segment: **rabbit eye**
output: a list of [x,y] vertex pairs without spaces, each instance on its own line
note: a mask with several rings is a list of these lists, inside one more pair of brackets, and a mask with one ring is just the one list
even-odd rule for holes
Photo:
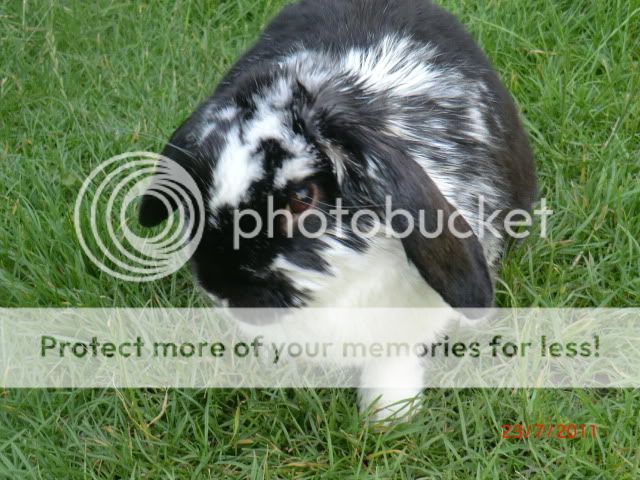
[[307,183],[295,186],[291,191],[288,198],[288,207],[294,215],[299,215],[311,208],[314,207],[318,200],[318,187],[312,183]]

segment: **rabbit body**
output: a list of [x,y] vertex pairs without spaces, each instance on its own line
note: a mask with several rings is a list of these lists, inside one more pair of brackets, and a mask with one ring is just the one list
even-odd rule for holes
[[[343,325],[327,313],[312,325],[297,326],[284,318],[273,324],[243,324],[246,333],[285,342],[289,333],[314,340],[383,338],[434,341],[460,308],[493,306],[493,288],[506,240],[500,220],[511,210],[529,211],[536,196],[535,167],[515,105],[481,50],[453,16],[426,0],[305,0],[286,7],[268,26],[254,46],[233,66],[215,90],[175,132],[163,153],[183,166],[195,177],[205,201],[206,230],[192,260],[195,275],[203,289],[217,301],[235,307],[295,308],[439,307],[441,312],[430,321],[400,332],[392,320],[363,329],[362,325]],[[432,228],[441,217],[469,235],[460,239],[446,230],[435,239],[414,231],[402,239],[379,234],[364,238],[328,214],[328,226],[318,238],[284,235],[278,223],[275,235],[262,234],[234,245],[235,210],[253,208],[262,219],[269,197],[278,209],[301,211],[301,194],[311,208],[326,214],[339,200],[350,209],[347,219],[352,220],[359,209],[371,209],[381,220],[361,219],[358,224],[400,230],[408,226],[406,217],[389,220],[383,206],[388,200]],[[419,393],[424,367],[416,357],[405,357],[362,363],[362,405],[379,398],[382,407]],[[151,196],[144,196],[139,217],[146,226],[158,223],[171,213]],[[488,221],[494,222],[495,230],[482,231]]]

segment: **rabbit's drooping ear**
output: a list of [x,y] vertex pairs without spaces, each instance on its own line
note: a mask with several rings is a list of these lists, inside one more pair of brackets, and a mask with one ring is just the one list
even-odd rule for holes
[[[442,297],[448,304],[455,308],[482,308],[491,307],[493,303],[493,288],[482,246],[468,224],[460,214],[445,198],[432,180],[417,163],[401,152],[387,151],[384,161],[391,176],[388,180],[394,208],[401,208],[411,213],[416,223],[410,234],[402,240],[407,257],[417,268],[422,276]],[[391,221],[392,228],[396,231],[404,232],[407,225],[403,216]],[[439,233],[433,238],[423,233]]]
[[[354,101],[364,96],[346,95],[339,89],[327,89],[319,94],[310,112],[315,114],[311,121],[322,136],[331,143],[351,153],[345,157],[343,166],[348,172],[341,187],[343,191],[366,192],[372,204],[385,204],[387,194],[391,198],[393,208],[408,211],[414,219],[414,227],[402,241],[408,260],[414,264],[427,283],[438,292],[447,303],[455,308],[481,308],[493,306],[493,288],[488,268],[481,245],[466,221],[446,199],[429,176],[407,153],[411,145],[402,140],[385,135],[385,122],[375,101],[370,102]],[[390,224],[396,232],[406,232],[407,220],[402,216],[394,216]],[[425,233],[438,232],[438,226],[442,224],[442,232],[436,236],[423,234],[420,230],[421,215]],[[379,178],[369,178],[367,172],[378,172]],[[458,235],[449,228],[450,220],[456,230],[464,235]],[[371,162],[375,164],[373,170],[366,165]]]

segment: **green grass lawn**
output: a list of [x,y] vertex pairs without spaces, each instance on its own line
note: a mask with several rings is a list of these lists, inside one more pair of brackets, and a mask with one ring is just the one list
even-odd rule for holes
[[[640,478],[640,392],[627,390],[427,391],[422,412],[410,423],[374,430],[357,414],[354,391],[229,390],[73,391],[0,390],[0,478],[527,478]],[[152,285],[122,283],[100,272],[81,252],[72,226],[73,204],[84,177],[101,162],[119,153],[137,150],[159,151],[172,131],[211,90],[227,68],[285,2],[280,0],[170,1],[133,5],[128,2],[59,2],[3,0],[0,9],[0,306],[203,306],[187,270]],[[498,288],[499,305],[557,307],[640,306],[640,0],[447,0],[442,3],[462,19],[493,61],[523,112],[538,162],[541,193],[554,211],[547,239],[531,237],[507,259]],[[598,424],[599,438],[573,441],[548,439],[501,440],[501,424],[542,422]]]

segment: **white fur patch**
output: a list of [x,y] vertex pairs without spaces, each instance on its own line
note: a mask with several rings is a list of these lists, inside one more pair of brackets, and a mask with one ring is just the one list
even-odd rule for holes
[[[374,92],[389,93],[402,97],[428,92],[432,94],[436,91],[442,89],[442,74],[457,77],[461,76],[457,72],[435,68],[429,61],[434,59],[437,55],[437,51],[429,46],[418,45],[406,38],[394,36],[385,36],[381,42],[371,48],[350,50],[342,63],[342,68],[348,73],[355,74],[362,82],[364,87]],[[453,91],[447,95],[455,95],[459,92]]]
[[219,157],[213,173],[214,183],[208,205],[212,214],[224,206],[237,207],[246,197],[253,182],[261,178],[264,172],[262,162],[253,155],[254,146],[241,141],[238,128],[230,131],[227,137],[227,142]]
[[316,170],[311,163],[309,158],[301,157],[296,157],[287,160],[283,163],[282,167],[277,170],[274,182],[276,188],[283,188],[291,181],[298,181],[303,180],[313,174]]
[[309,308],[329,306],[338,308],[377,307],[447,307],[441,296],[426,283],[414,265],[407,261],[405,252],[399,240],[390,238],[378,237],[372,240],[369,248],[363,252],[357,252],[337,240],[323,237],[323,241],[330,246],[320,253],[331,269],[327,272],[303,269],[294,265],[282,256],[278,257],[272,266],[286,275],[299,290],[310,293],[312,298],[308,304]]

